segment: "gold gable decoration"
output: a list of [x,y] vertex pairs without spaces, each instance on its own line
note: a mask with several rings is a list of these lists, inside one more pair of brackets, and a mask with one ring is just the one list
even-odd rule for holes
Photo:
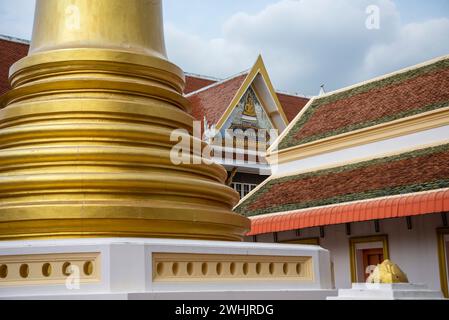
[[250,94],[248,94],[247,97],[244,109],[243,115],[246,116],[255,118],[257,117],[256,110],[256,105],[253,96]]

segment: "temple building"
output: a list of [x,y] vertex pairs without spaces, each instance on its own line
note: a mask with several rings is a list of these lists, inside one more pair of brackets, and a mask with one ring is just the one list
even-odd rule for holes
[[[253,67],[249,70],[225,80],[217,82],[186,95],[192,104],[194,117],[198,120],[202,120],[202,127],[214,150],[214,160],[225,167],[230,175],[229,183],[244,197],[271,174],[270,167],[264,158],[264,152],[277,137],[270,136],[270,131],[274,129],[274,133],[282,133],[288,125],[307,103],[309,99],[302,97],[276,92],[272,84],[262,58],[260,56]],[[213,141],[217,134],[223,139]],[[214,134],[208,134],[213,130]]]
[[[367,281],[376,266],[389,259],[401,266],[413,284],[422,284],[449,296],[449,55],[349,87],[310,98],[276,91],[261,56],[250,69],[225,79],[185,73],[167,59],[163,35],[161,1],[130,0],[131,6],[119,0],[98,0],[91,6],[80,0],[64,0],[70,9],[73,1],[86,23],[75,32],[63,22],[66,17],[58,8],[62,0],[39,0],[32,43],[0,35],[0,156],[1,172],[0,240],[0,297],[79,295],[133,299],[179,298],[320,299],[336,295],[336,290]],[[185,129],[187,141],[212,147],[210,157],[190,149],[187,157],[200,162],[175,164],[169,156],[176,144],[169,135],[179,128]],[[72,276],[71,266],[81,271],[81,291],[75,294],[67,291],[66,278]],[[57,24],[67,26],[58,31]],[[132,30],[125,36],[121,30]]]
[[[192,82],[186,85],[185,73],[168,59],[164,38],[162,0],[37,0],[33,36],[27,55],[9,67],[10,89],[0,97],[0,299],[115,299],[138,300],[182,299],[205,300],[324,299],[337,294],[332,285],[330,253],[319,247],[242,242],[251,228],[250,219],[233,211],[241,196],[229,186],[239,173],[255,174],[240,159],[243,150],[256,146],[268,147],[266,131],[285,130],[291,111],[286,111],[270,82],[261,57],[249,72],[220,82],[188,75]],[[21,52],[1,49],[12,63]],[[6,41],[25,50],[25,44]],[[228,170],[213,158],[225,160]],[[302,109],[304,100],[298,99],[297,110]],[[180,152],[178,148],[184,141],[188,146]],[[202,133],[213,143],[208,145],[203,139]],[[222,129],[227,134],[218,144]],[[175,158],[180,153],[183,161],[178,163]],[[256,156],[255,166],[263,165]]]
[[[261,56],[251,69],[225,79],[221,79],[200,75],[186,73],[186,83],[184,94],[192,104],[192,114],[197,121],[201,122],[202,134],[214,127],[223,137],[223,145],[214,145],[215,161],[224,165],[228,172],[228,182],[243,198],[271,174],[270,168],[263,156],[259,157],[256,153],[254,161],[249,161],[247,154],[252,151],[248,143],[251,137],[244,137],[241,141],[245,141],[241,148],[236,148],[235,143],[231,143],[232,150],[230,156],[225,147],[225,130],[242,130],[244,134],[251,128],[257,133],[260,129],[265,130],[274,129],[279,135],[310,100],[304,96],[276,91],[273,86]],[[0,35],[0,95],[11,89],[8,80],[9,68],[16,62],[27,55],[29,48],[29,41]],[[244,104],[248,105],[248,97],[254,112],[254,117],[249,117],[243,122],[235,122],[242,119]],[[269,147],[269,142],[275,139],[271,137],[267,139],[267,145],[262,145],[264,150]],[[226,155],[229,155],[230,161],[225,161]],[[238,110],[240,105],[242,110]],[[254,148],[258,148],[256,143]]]
[[247,241],[319,245],[329,250],[332,257],[336,288],[349,288],[352,283],[364,282],[377,264],[389,258],[400,265],[414,283],[426,284],[435,290],[442,290],[448,297],[449,233],[448,218],[449,198],[449,55],[312,99],[284,132],[268,153],[268,162],[278,162],[276,172],[240,202],[235,211],[252,218],[252,230],[248,235]]

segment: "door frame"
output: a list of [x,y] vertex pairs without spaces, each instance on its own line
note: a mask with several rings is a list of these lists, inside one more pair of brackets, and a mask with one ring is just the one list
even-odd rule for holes
[[377,248],[379,249],[364,249],[362,253],[363,263],[363,267],[365,271],[365,275],[366,277],[366,273],[367,267],[374,265],[369,263],[369,257],[370,255],[374,255],[378,256],[378,258],[382,257],[382,259],[378,259],[381,261],[375,265],[377,266],[380,262],[381,263],[385,260],[383,256],[384,252],[385,251],[381,248]]
[[449,234],[449,228],[437,228],[438,246],[438,250],[439,264],[440,274],[441,288],[443,293],[446,298],[449,298],[448,277],[448,270],[446,251],[445,236]]
[[388,235],[375,235],[377,236],[354,237],[349,240],[350,258],[350,267],[351,279],[352,283],[357,283],[357,269],[356,248],[357,244],[368,243],[381,242],[383,246],[384,256],[385,261],[391,258],[390,257]]

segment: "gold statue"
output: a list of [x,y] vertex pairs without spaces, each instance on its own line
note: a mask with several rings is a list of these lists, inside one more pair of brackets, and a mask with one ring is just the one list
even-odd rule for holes
[[256,110],[256,105],[253,97],[252,94],[248,93],[244,109],[244,111],[243,115],[254,118],[257,117]]
[[402,283],[409,283],[408,277],[399,267],[399,266],[393,263],[389,260],[385,260],[382,264],[378,265],[368,279],[367,283],[385,284]]
[[[193,122],[188,101],[182,94],[185,83],[184,73],[167,59],[164,41],[161,0],[37,0],[33,35],[29,55],[11,67],[10,78],[13,89],[0,99],[0,239],[56,238],[79,237],[166,237],[241,241],[250,226],[249,220],[232,212],[240,196],[225,184],[228,172],[219,165],[194,164],[198,161],[176,165],[171,161],[170,152],[177,143],[169,139],[173,130],[184,129],[188,139],[201,146],[201,140],[192,137]],[[192,150],[189,157],[202,160],[200,152]]]

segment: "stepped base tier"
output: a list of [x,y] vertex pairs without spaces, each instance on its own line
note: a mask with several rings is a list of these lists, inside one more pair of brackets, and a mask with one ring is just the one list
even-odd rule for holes
[[59,240],[53,241],[36,240],[28,241],[0,242],[0,299],[124,299],[137,300],[184,299],[203,300],[216,299],[225,300],[322,299],[337,294],[332,288],[329,251],[315,246],[281,245],[209,241],[156,239],[110,239]]
[[328,300],[440,300],[445,299],[440,291],[436,291],[430,290],[426,285],[406,284],[353,284],[353,289],[345,289],[339,290],[339,294],[338,297],[329,297]]
[[[162,1],[130,0],[38,0],[32,41],[29,55],[12,66],[10,73],[12,90],[0,98],[0,240],[100,237],[147,237],[241,241],[250,226],[249,220],[232,212],[239,199],[238,193],[225,185],[227,171],[217,164],[207,164],[211,157],[202,151],[206,148],[200,136],[193,137],[193,121],[188,100],[182,96],[185,81],[183,72],[167,60],[162,27]],[[181,140],[187,142],[180,164],[171,155],[179,156],[176,147]]]

